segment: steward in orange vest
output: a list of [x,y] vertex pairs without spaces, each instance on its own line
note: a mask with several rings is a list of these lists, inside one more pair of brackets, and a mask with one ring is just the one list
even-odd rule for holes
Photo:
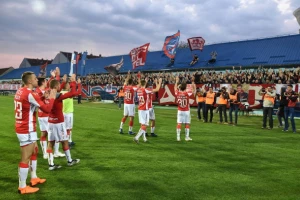
[[217,94],[213,92],[213,89],[211,85],[208,92],[204,93],[203,97],[205,97],[205,109],[204,122],[208,122],[208,114],[208,110],[210,110],[210,120],[209,122],[212,122],[213,116],[213,112],[214,104],[216,95]]
[[226,93],[226,87],[222,87],[220,91],[217,93],[217,97],[219,97],[218,104],[219,112],[220,122],[218,123],[223,123],[223,114],[224,112],[224,117],[225,121],[224,124],[228,124],[227,119],[227,115],[226,111],[229,98],[229,95],[227,91]]
[[118,93],[119,98],[120,97],[124,97],[125,94],[123,89],[120,89]]
[[[234,89],[232,88],[230,89],[229,98],[230,99],[229,102],[230,102],[229,115],[230,123],[228,124],[232,124],[234,126],[238,125],[237,124],[238,115],[238,111],[240,103],[240,97],[239,93]],[[233,124],[232,112],[234,111],[235,113],[235,121]]]
[[123,87],[120,87],[119,91],[118,89],[118,98],[119,102],[118,100],[119,104],[118,102],[119,109],[121,109],[121,105],[124,100],[125,93],[124,92]]
[[259,95],[262,96],[263,96],[263,124],[262,129],[265,129],[266,127],[267,118],[269,118],[269,125],[268,129],[270,130],[273,129],[273,116],[272,118],[273,113],[273,109],[275,101],[276,93],[277,92],[274,92],[272,87],[268,87],[267,89],[262,88],[259,92]]

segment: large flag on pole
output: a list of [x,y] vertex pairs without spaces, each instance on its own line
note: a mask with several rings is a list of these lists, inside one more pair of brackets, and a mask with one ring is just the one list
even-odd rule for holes
[[76,53],[72,53],[71,61],[70,65],[70,69],[69,76],[73,76],[71,75],[75,72],[73,72],[74,67],[76,67],[76,56],[77,58]]
[[180,36],[180,32],[178,29],[178,32],[176,34],[169,36],[166,37],[164,42],[163,49],[164,54],[170,58],[174,58],[176,54],[176,49],[179,43]]
[[81,72],[80,70],[81,74],[80,72],[81,76],[86,75],[84,74],[85,72],[85,68],[87,55],[87,51],[86,51],[82,53],[81,62],[80,68]]
[[150,43],[146,43],[148,44],[145,44],[139,47],[135,48],[131,50],[129,55],[130,55],[132,63],[133,69],[138,68],[136,67],[145,65],[146,59],[147,54]]
[[46,70],[48,62],[46,60],[46,63],[42,65],[41,64],[40,71],[38,77],[46,77]]
[[202,51],[205,43],[205,40],[201,37],[195,37],[187,39],[189,46],[191,51],[195,50],[199,50]]
[[120,62],[115,64],[111,64],[111,65],[105,67],[105,68],[108,72],[114,76],[115,76],[119,73],[120,69],[123,65],[124,61],[123,62],[123,57],[122,57]]

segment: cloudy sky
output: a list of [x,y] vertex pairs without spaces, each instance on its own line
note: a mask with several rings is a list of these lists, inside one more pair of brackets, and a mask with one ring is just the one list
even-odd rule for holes
[[181,31],[181,40],[185,40],[189,37],[196,36],[202,36],[209,43],[265,37],[287,34],[298,34],[299,25],[293,15],[293,11],[300,6],[299,0],[106,0],[13,0],[9,1],[0,0],[0,68],[11,66],[17,68],[24,57],[51,59],[60,51],[82,51],[86,50],[90,53],[106,56],[126,54],[134,47],[150,42],[150,50],[161,50],[165,36]]

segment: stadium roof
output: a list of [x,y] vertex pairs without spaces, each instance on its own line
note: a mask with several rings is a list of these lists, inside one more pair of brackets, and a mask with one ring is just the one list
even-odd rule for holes
[[[141,66],[133,70],[131,60],[128,54],[116,56],[87,59],[86,62],[79,61],[78,66],[78,74],[82,75],[91,74],[108,73],[104,68],[105,67],[112,64],[119,63],[123,56],[124,64],[120,71],[121,73],[125,73],[129,70],[136,71],[154,71],[167,70],[204,69],[209,69],[228,68],[234,66],[248,66],[252,67],[259,66],[279,66],[300,65],[300,34],[292,35],[269,38],[248,40],[231,42],[206,45],[202,51],[195,51],[191,52],[189,48],[181,49],[177,49],[177,52],[174,65],[170,66],[170,59],[164,55],[162,51],[158,51],[148,52],[145,66]],[[59,65],[62,74],[68,74],[70,70],[70,63],[61,63],[63,64],[48,65],[47,69],[47,73],[49,76],[49,71]],[[1,77],[0,79],[19,78],[23,72],[22,70],[16,69]],[[210,53],[216,50],[218,55],[215,64],[209,64],[208,62],[211,58]],[[199,62],[192,66],[189,65],[192,59],[193,54],[197,54],[199,58]],[[32,67],[31,69],[36,73],[39,73],[39,68]],[[81,67],[83,63],[85,63],[85,67]],[[28,71],[31,68],[27,68]]]

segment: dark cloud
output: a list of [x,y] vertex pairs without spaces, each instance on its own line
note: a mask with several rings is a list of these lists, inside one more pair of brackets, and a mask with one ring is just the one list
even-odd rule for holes
[[[49,1],[37,0],[15,0],[13,1],[0,1],[1,12],[0,17],[0,51],[1,67],[6,67],[10,65],[17,67],[20,62],[22,56],[33,57],[53,58],[58,51],[80,51],[87,50],[96,54],[109,55],[127,54],[134,47],[149,42],[151,43],[150,50],[160,50],[165,36],[174,34],[177,30],[181,30],[181,40],[185,40],[189,37],[196,36],[203,36],[208,43],[233,40],[237,40],[278,35],[289,33],[297,33],[298,25],[292,14],[298,4],[297,0],[268,0],[264,1],[252,0],[179,0],[175,1],[169,0],[113,0],[109,1],[89,0],[66,0],[62,1],[56,0]],[[38,2],[44,2],[46,10],[38,9],[44,7]],[[9,54],[15,59],[7,59]]]

